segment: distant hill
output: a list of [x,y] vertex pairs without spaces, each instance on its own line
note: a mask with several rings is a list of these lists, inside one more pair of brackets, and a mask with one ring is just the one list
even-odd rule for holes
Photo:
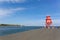
[[22,25],[14,24],[0,24],[0,26],[20,26]]

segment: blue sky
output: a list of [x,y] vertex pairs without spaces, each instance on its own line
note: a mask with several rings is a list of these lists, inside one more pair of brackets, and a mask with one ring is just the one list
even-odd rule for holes
[[27,25],[36,26],[40,26],[45,25],[45,19],[47,15],[50,15],[53,21],[53,25],[58,25],[56,26],[60,25],[60,0],[0,0],[0,23],[7,24],[18,24]]

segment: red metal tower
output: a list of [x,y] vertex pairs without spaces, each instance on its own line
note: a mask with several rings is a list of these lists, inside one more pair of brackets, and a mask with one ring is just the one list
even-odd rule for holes
[[46,28],[50,27],[50,26],[52,23],[52,18],[51,20],[50,16],[46,16]]

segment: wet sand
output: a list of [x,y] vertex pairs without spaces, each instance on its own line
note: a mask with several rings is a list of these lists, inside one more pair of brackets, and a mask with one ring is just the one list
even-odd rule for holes
[[0,40],[60,40],[60,29],[49,29],[43,28],[45,29],[39,29],[27,31],[18,33],[8,35],[2,36],[0,36]]

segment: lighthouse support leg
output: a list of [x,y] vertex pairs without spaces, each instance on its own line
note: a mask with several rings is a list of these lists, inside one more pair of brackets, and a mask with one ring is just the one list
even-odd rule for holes
[[50,29],[50,25],[46,24],[46,28]]

